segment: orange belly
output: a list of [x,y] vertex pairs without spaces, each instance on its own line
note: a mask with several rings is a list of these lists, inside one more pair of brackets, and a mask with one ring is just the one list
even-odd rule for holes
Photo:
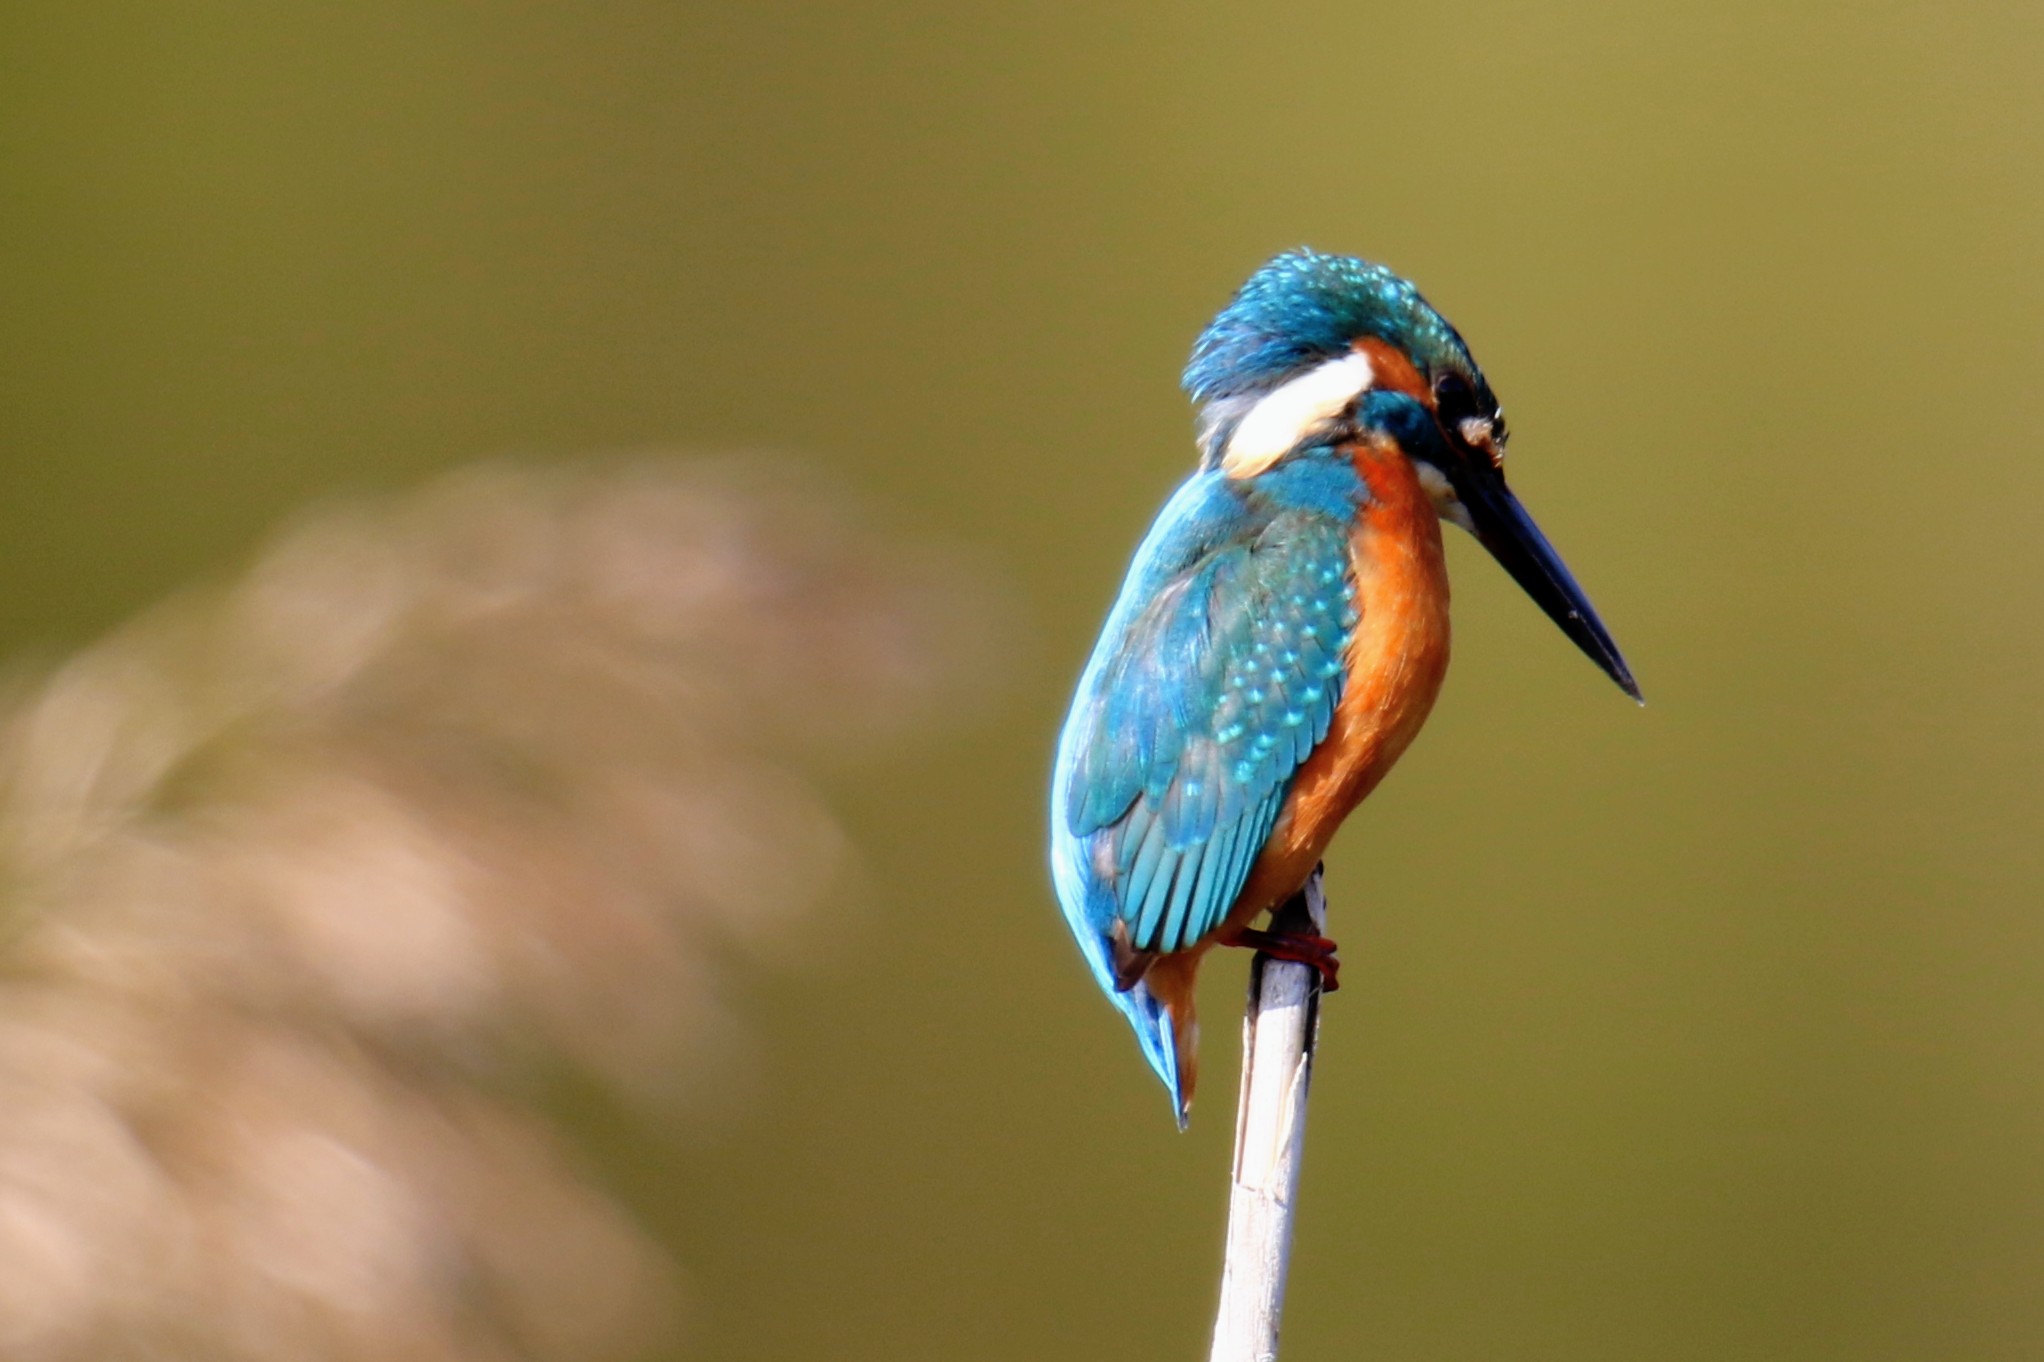
[[1360,620],[1346,652],[1347,681],[1326,737],[1300,769],[1262,856],[1255,863],[1222,933],[1245,926],[1298,891],[1321,859],[1342,821],[1389,771],[1423,726],[1445,675],[1449,652],[1449,591],[1438,515],[1407,458],[1391,447],[1362,443],[1351,453],[1373,496],[1351,538],[1351,565]]

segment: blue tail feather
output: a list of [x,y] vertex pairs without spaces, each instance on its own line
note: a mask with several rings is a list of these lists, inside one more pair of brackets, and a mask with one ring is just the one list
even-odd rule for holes
[[1167,1089],[1178,1126],[1183,1131],[1188,1125],[1188,1102],[1179,1068],[1172,1017],[1144,984],[1139,983],[1131,989],[1109,995],[1116,1006],[1128,1018],[1144,1056]]

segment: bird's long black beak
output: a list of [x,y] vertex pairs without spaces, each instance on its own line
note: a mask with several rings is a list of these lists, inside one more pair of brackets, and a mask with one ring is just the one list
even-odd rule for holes
[[1468,515],[1474,535],[1565,634],[1635,701],[1644,702],[1640,691],[1614,641],[1559,556],[1497,472],[1475,460],[1452,483]]

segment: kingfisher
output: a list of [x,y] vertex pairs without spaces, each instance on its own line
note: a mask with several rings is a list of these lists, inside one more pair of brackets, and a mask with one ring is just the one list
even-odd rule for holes
[[1582,651],[1637,702],[1642,696],[1619,650],[1562,561],[1506,484],[1507,427],[1496,397],[1460,335],[1411,283],[1379,264],[1299,248],[1258,268],[1198,338],[1181,381],[1197,407],[1197,464],[1143,538],[1081,678],[1057,747],[1050,807],[1052,880],[1091,974],[1127,1019],[1185,1128],[1197,1078],[1196,970],[1213,946],[1245,946],[1313,965],[1332,988],[1338,961],[1332,940],[1257,930],[1255,922],[1304,888],[1342,821],[1381,781],[1416,736],[1435,702],[1449,659],[1449,592],[1440,525],[1445,519],[1472,534]]

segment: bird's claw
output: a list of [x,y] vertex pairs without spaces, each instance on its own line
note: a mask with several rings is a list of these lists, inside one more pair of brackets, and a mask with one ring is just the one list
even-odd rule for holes
[[1273,959],[1308,965],[1319,974],[1324,992],[1338,991],[1340,963],[1336,953],[1338,948],[1332,939],[1317,935],[1284,933],[1245,928],[1237,932],[1226,944],[1253,949]]

